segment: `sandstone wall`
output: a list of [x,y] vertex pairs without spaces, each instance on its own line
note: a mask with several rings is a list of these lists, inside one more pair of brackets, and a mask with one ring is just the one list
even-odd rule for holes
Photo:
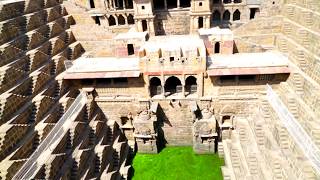
[[190,28],[190,16],[188,11],[176,11],[178,12],[173,11],[169,11],[167,12],[155,13],[156,15],[155,22],[154,20],[155,26],[155,31],[157,35],[164,35],[183,34],[189,34]]

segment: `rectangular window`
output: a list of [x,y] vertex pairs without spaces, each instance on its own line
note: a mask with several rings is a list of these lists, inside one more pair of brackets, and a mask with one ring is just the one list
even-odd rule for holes
[[255,8],[250,8],[250,19],[254,19],[257,11],[259,9]]
[[130,55],[134,55],[135,53],[133,44],[127,44],[127,49],[129,57]]
[[100,25],[101,25],[99,16],[94,16],[95,22],[95,24]]

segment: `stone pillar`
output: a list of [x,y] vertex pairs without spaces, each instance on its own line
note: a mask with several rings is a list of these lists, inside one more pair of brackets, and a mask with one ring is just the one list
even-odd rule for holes
[[164,97],[165,97],[165,79],[163,73],[161,75],[161,81],[162,91],[161,95]]
[[181,8],[180,5],[180,0],[177,0],[177,8]]
[[182,75],[182,83],[181,81],[182,87],[182,96],[185,97],[185,75]]
[[123,9],[126,9],[126,0],[123,0]]
[[154,35],[155,34],[154,29],[155,31],[154,24],[154,20],[153,19],[149,19],[147,20],[148,24],[148,31],[150,35]]
[[118,16],[114,16],[115,18],[116,26],[118,26]]
[[167,10],[167,0],[164,0],[164,9]]
[[125,24],[128,25],[128,16],[125,16]]
[[197,80],[197,86],[198,84],[197,91],[198,97],[202,97],[203,95],[203,91],[204,87],[203,89],[204,84],[203,80],[204,76],[203,78],[203,73],[202,73],[198,75]]
[[115,0],[111,0],[113,5],[112,4],[114,10],[116,8],[115,5]]
[[206,23],[205,21],[206,27],[205,28],[209,29],[210,27],[210,16],[206,16]]
[[136,31],[140,32],[140,25],[141,25],[137,19],[135,19],[135,23]]

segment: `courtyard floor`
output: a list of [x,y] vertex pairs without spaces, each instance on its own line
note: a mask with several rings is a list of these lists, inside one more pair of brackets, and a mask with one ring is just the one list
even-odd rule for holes
[[133,161],[134,174],[132,179],[135,180],[221,180],[223,179],[220,167],[224,165],[223,159],[219,158],[217,154],[211,155],[196,155],[193,151],[192,147],[167,147],[158,154],[153,155],[151,154],[136,154]]

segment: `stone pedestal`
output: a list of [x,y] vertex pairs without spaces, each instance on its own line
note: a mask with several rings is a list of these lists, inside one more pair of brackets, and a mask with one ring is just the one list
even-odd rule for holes
[[194,123],[194,129],[193,148],[195,153],[203,154],[214,153],[215,153],[215,144],[218,137],[218,135],[216,131],[216,120],[215,118],[210,111],[206,108],[207,109],[202,110],[202,119],[198,120]]
[[137,148],[137,152],[142,153],[157,153],[157,133],[155,130],[155,123],[157,120],[156,115],[152,114],[147,110],[145,110],[140,113],[135,119],[133,123],[135,129],[134,132],[134,137],[136,142]]

